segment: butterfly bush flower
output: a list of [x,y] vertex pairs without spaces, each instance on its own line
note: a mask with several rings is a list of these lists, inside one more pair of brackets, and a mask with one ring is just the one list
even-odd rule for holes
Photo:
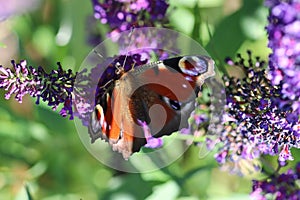
[[70,119],[73,119],[72,102],[72,97],[73,87],[76,76],[71,69],[67,70],[68,71],[63,70],[61,65],[58,61],[58,70],[53,70],[49,73],[45,72],[41,66],[38,69],[38,74],[35,78],[41,83],[38,85],[38,89],[40,92],[39,96],[38,94],[36,103],[39,104],[40,99],[45,102],[55,110],[59,104],[64,104],[63,108],[61,109],[60,114],[64,117],[70,114]]
[[271,80],[267,77],[266,63],[258,57],[254,58],[249,50],[248,52],[248,58],[246,61],[240,54],[235,62],[231,58],[226,59],[228,64],[238,66],[244,70],[245,74],[245,78],[235,78],[224,75],[223,78],[225,86],[227,102],[226,107],[226,112],[223,116],[223,122],[219,131],[219,136],[214,140],[208,140],[208,145],[221,143],[219,150],[215,157],[218,162],[222,164],[228,162],[237,162],[241,159],[251,160],[257,158],[262,154],[279,155],[279,161],[293,160],[290,149],[293,147],[299,148],[300,131],[299,126],[300,123],[298,118],[293,117],[293,111],[291,106],[278,106],[278,103],[281,99],[282,84],[273,86]]
[[22,99],[25,94],[29,94],[34,97],[38,95],[39,93],[37,86],[39,84],[39,80],[34,80],[38,73],[35,69],[31,67],[32,66],[27,67],[27,62],[24,60],[19,63],[15,63],[14,59],[11,62],[13,69],[5,68],[1,65],[0,68],[0,88],[2,88],[8,91],[5,95],[5,99],[9,99],[13,93],[14,95],[15,93],[15,99],[20,103],[22,103]]
[[253,182],[253,186],[251,196],[253,199],[266,200],[272,199],[281,200],[299,200],[300,196],[300,190],[299,186],[300,176],[300,163],[298,163],[295,167],[295,169],[290,169],[286,172],[281,174],[276,173],[264,180],[254,180]]
[[139,125],[142,127],[147,143],[146,143],[145,147],[150,148],[158,148],[162,146],[163,145],[163,141],[162,138],[157,138],[153,137],[151,133],[150,128],[147,124],[146,122],[138,120]]
[[17,101],[21,103],[24,95],[28,94],[33,97],[37,98],[36,104],[39,104],[40,100],[46,102],[55,110],[59,104],[63,104],[63,107],[60,112],[60,115],[64,116],[70,115],[70,119],[73,119],[72,102],[72,96],[73,86],[75,79],[76,75],[70,70],[67,71],[63,70],[61,64],[57,62],[58,68],[57,70],[53,70],[49,73],[46,73],[41,66],[36,69],[31,66],[27,66],[27,62],[24,60],[19,63],[12,61],[13,69],[7,68],[0,66],[0,87],[9,92],[5,93],[5,98],[8,99],[14,94]]
[[269,63],[270,69],[269,76],[272,81],[272,84],[276,85],[283,84],[281,89],[283,97],[287,98],[287,103],[292,102],[292,107],[296,114],[300,114],[300,66],[300,0],[290,0],[286,1],[278,0],[267,0],[266,3],[270,10],[269,16],[268,18],[269,22],[267,29],[269,39],[269,43],[268,45],[273,51],[270,56]]
[[[146,59],[150,59],[151,55],[147,48],[152,48],[155,54],[157,59],[164,59],[170,56],[170,51],[165,51],[162,49],[170,50],[175,54],[180,52],[173,41],[175,41],[178,36],[176,32],[172,33],[157,29],[151,29],[151,27],[164,27],[168,23],[168,19],[166,12],[169,6],[164,0],[151,1],[147,0],[133,0],[128,1],[120,0],[114,1],[110,0],[106,0],[101,3],[97,0],[92,0],[94,11],[94,17],[100,20],[101,23],[109,26],[108,36],[113,42],[122,41],[118,45],[120,49],[120,55],[129,53],[127,51],[133,51],[132,54],[139,54]],[[92,33],[89,38],[93,38],[94,45],[98,45],[97,40],[93,37],[96,33]],[[120,34],[125,31],[131,31],[127,34]],[[145,29],[139,29],[135,31],[136,28],[147,28]]]
[[130,30],[134,27],[146,27],[161,26],[168,21],[165,18],[167,8],[169,5],[163,0],[158,0],[154,1],[148,0],[104,0],[102,4],[97,0],[92,0],[94,11],[94,18],[99,19],[102,24],[108,24],[111,30],[110,34],[112,35],[117,34],[123,31]]

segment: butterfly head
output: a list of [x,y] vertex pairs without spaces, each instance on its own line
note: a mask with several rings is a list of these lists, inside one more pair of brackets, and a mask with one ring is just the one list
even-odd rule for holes
[[121,66],[121,65],[118,61],[115,66],[116,70],[115,68],[115,73],[118,77],[122,76],[125,72],[125,70],[123,66]]

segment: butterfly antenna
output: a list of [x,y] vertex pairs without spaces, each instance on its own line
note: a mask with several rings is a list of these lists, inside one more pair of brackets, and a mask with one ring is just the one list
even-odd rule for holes
[[112,79],[110,80],[103,85],[104,86],[102,86],[98,88],[103,89],[108,90],[105,88],[115,80]]
[[[125,69],[125,66],[128,55],[128,49],[131,45],[132,41],[131,39],[128,46],[126,49],[126,53],[122,68]],[[130,33],[129,32],[129,36],[130,38],[134,30],[134,27],[132,27]]]

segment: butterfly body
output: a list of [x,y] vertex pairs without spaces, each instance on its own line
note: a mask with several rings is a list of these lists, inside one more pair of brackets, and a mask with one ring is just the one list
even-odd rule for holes
[[187,120],[190,114],[194,109],[195,92],[200,88],[206,78],[214,75],[214,64],[212,60],[205,56],[187,56],[183,57],[178,57],[143,65],[132,69],[126,72],[122,67],[116,65],[116,70],[117,78],[110,80],[104,84],[100,80],[98,86],[101,89],[96,93],[95,110],[91,115],[91,120],[89,128],[89,132],[93,143],[97,138],[101,138],[109,142],[113,150],[121,153],[126,160],[131,154],[138,151],[147,143],[143,129],[140,122],[145,122],[150,129],[153,137],[160,137],[164,135],[169,135],[183,127],[187,126]]

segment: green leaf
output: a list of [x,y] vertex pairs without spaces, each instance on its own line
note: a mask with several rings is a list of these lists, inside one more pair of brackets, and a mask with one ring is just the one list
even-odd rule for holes
[[171,180],[163,184],[155,186],[152,194],[145,199],[148,200],[155,200],[159,199],[168,200],[174,200],[178,196],[180,192],[180,188],[179,187],[176,183],[176,182]]
[[0,42],[0,48],[6,48],[7,47],[4,43]]
[[46,57],[50,55],[55,47],[55,37],[54,32],[52,27],[48,26],[44,25],[46,26],[40,26],[33,34],[33,43],[35,47],[41,54],[41,55]]
[[262,24],[265,23],[261,19],[263,15],[263,11],[261,1],[257,0],[251,1],[244,1],[243,7],[239,10],[221,21],[216,28],[209,43],[207,44],[206,49],[214,59],[216,59],[220,62],[220,66],[224,64],[224,60],[227,56],[232,57],[236,55],[237,50],[241,47],[245,40],[257,38],[258,35],[261,35],[261,32],[254,36],[252,35],[250,36],[247,30],[251,27],[252,31],[259,29],[263,28]]
[[179,31],[189,35],[190,34],[192,33],[195,19],[195,17],[188,9],[180,7],[179,7],[171,11],[170,13],[170,17],[169,17],[171,24],[177,28],[178,30]]
[[39,161],[41,162],[38,162],[28,170],[29,174],[31,174],[32,177],[30,178],[37,178],[43,174],[44,174],[47,168],[47,164],[43,161]]

